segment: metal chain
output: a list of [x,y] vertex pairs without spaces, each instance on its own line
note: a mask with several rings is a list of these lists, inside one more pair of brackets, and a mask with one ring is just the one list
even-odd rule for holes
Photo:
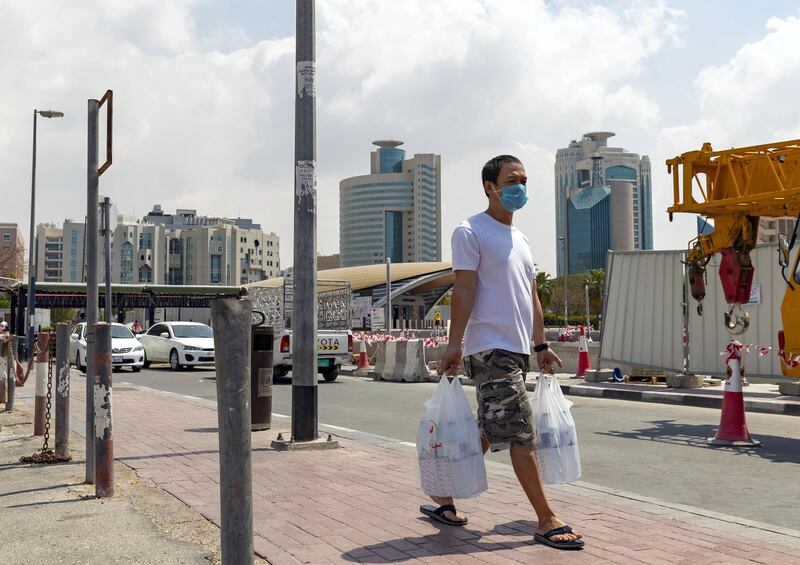
[[[55,354],[55,340],[51,338],[51,346],[48,352],[48,363],[47,386],[46,404],[45,427],[44,442],[42,450],[42,454],[48,453],[48,448],[51,424],[50,420],[51,416],[52,400],[53,365]],[[56,336],[50,336],[53,338]]]
[[41,451],[31,456],[24,456],[20,458],[20,462],[42,464],[55,463],[65,461],[70,461],[70,457],[63,458],[56,455],[53,450],[49,449],[50,422],[52,403],[52,387],[53,367],[55,355],[55,335],[51,335],[51,340],[50,347],[48,351],[48,367],[47,386],[46,407],[45,426],[44,443]]

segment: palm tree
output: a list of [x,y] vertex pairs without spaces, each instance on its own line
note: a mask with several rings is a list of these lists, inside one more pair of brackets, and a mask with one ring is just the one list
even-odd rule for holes
[[554,286],[554,280],[545,272],[541,271],[536,274],[537,293],[543,308],[544,309],[548,307],[552,297]]

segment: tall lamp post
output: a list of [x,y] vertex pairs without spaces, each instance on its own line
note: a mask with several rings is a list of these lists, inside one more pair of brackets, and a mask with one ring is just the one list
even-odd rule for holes
[[30,218],[28,276],[28,284],[27,307],[29,320],[26,338],[27,348],[27,354],[29,358],[32,353],[33,345],[34,324],[35,308],[35,293],[36,275],[37,267],[34,260],[35,232],[35,197],[36,175],[37,140],[37,115],[47,118],[60,118],[64,116],[63,112],[50,110],[41,111],[34,109],[33,114],[33,135],[32,168],[31,209]]
[[565,333],[567,332],[568,326],[568,318],[567,277],[568,273],[567,250],[567,243],[566,236],[559,236],[557,239],[563,242],[563,266],[564,288],[564,321]]

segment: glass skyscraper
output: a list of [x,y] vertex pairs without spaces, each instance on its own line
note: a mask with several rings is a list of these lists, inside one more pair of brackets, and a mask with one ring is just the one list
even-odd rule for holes
[[[570,245],[569,238],[575,232],[567,224],[568,200],[592,184],[591,174],[593,154],[602,157],[603,175],[606,182],[620,180],[631,182],[633,189],[632,207],[630,211],[632,217],[634,249],[653,249],[652,209],[651,165],[648,157],[629,152],[624,149],[608,146],[608,139],[616,134],[610,132],[591,132],[586,134],[579,140],[574,140],[565,148],[557,149],[555,168],[556,237],[567,236],[567,251],[570,273],[581,272],[572,262],[573,253],[569,249]],[[565,272],[563,242],[557,239],[557,274],[561,276]],[[584,231],[580,226],[576,226],[578,232]]]
[[380,140],[373,142],[379,149],[371,152],[371,174],[347,178],[340,182],[340,251],[342,267],[384,263],[388,257],[395,263],[441,261],[441,157],[434,154],[415,154],[413,158],[407,160],[405,150],[400,148],[402,141]]

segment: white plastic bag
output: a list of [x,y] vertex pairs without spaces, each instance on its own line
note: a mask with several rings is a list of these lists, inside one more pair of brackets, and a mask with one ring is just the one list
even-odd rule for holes
[[573,403],[565,398],[555,377],[548,379],[545,374],[540,374],[532,402],[532,409],[536,434],[534,448],[542,484],[557,484],[577,481],[581,476],[580,458],[575,423],[569,411]]
[[449,379],[444,375],[440,380],[433,397],[425,403],[425,414],[420,422],[417,435],[417,448],[421,486],[426,495],[459,498],[475,497],[488,489],[479,430],[474,416],[458,378]]

